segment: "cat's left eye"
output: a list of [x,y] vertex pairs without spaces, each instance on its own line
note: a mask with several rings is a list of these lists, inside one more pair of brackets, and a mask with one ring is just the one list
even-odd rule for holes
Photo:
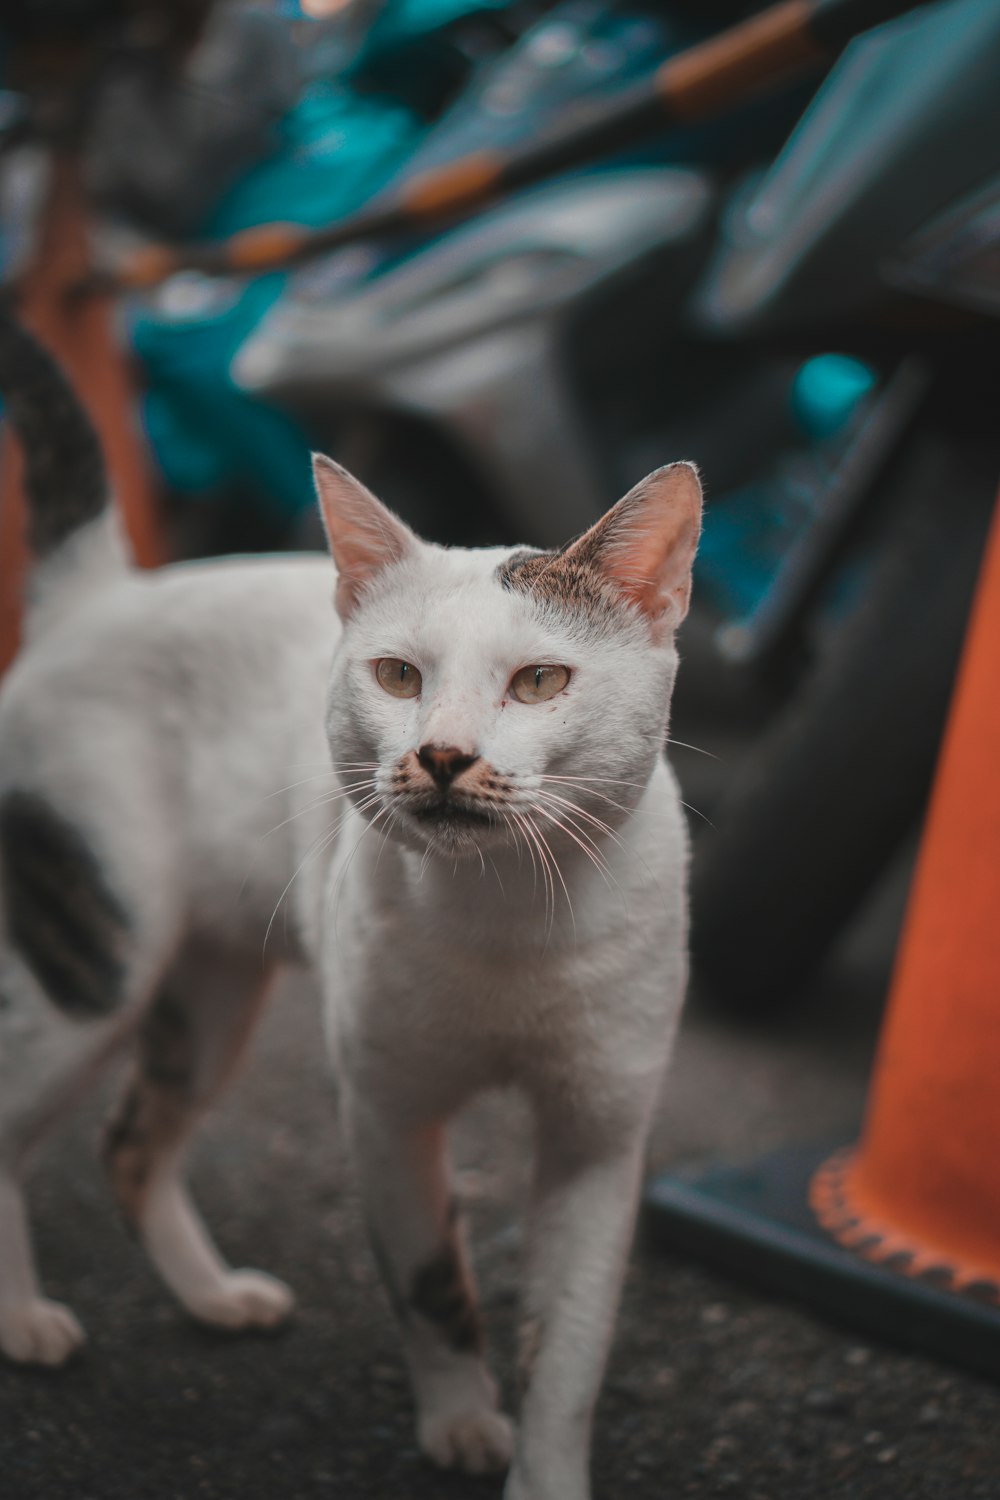
[[404,660],[396,658],[382,658],[375,663],[375,675],[378,682],[388,693],[401,698],[411,698],[419,695],[422,685],[421,674],[417,668]]
[[517,701],[527,704],[536,704],[552,698],[562,691],[569,684],[570,672],[566,667],[557,665],[532,665],[520,669],[511,680],[509,692]]

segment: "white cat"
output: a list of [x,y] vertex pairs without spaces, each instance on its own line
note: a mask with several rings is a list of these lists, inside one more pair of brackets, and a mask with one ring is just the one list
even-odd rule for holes
[[[129,567],[106,505],[96,444],[53,366],[9,320],[1,319],[0,382],[29,451],[36,563],[23,651],[0,690],[0,1343],[13,1359],[59,1364],[84,1337],[71,1312],[41,1296],[33,1267],[20,1181],[27,1152],[121,1042],[133,1041],[137,1063],[105,1146],[115,1192],[167,1284],[195,1317],[230,1328],[276,1324],[291,1308],[289,1289],[263,1272],[231,1270],[220,1258],[184,1189],[180,1159],[190,1131],[232,1070],[277,965],[306,959],[320,971],[342,1110],[377,1258],[399,1319],[416,1400],[419,1445],[437,1463],[479,1472],[511,1466],[505,1500],[586,1500],[590,1426],[631,1239],[647,1129],[680,1011],[686,979],[686,838],[676,787],[662,755],[676,664],[674,634],[687,609],[702,499],[694,468],[677,464],[649,476],[582,538],[559,553],[448,550],[422,542],[337,464],[317,458],[316,484],[337,572],[322,558],[221,561],[141,573]],[[537,1171],[530,1210],[522,1348],[523,1400],[516,1440],[484,1361],[477,1302],[449,1187],[444,1123],[474,1092],[513,1085],[529,1098],[538,1121]]]

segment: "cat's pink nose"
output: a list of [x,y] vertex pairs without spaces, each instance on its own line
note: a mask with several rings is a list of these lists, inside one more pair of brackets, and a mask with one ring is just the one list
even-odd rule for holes
[[456,747],[426,744],[416,752],[419,763],[441,789],[445,789],[461,774],[475,763],[480,757],[475,754],[468,754]]

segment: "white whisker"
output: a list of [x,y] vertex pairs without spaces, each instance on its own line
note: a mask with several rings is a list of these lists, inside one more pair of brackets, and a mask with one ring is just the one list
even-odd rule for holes
[[672,745],[691,750],[717,760],[720,758],[712,752],[700,747],[668,737],[665,743],[668,745]]
[[[533,896],[537,892],[538,874],[538,867],[533,846],[529,839],[522,820],[512,808],[509,815],[514,821],[515,827],[522,835],[532,863],[533,881]],[[520,847],[518,843],[518,849],[520,854]]]
[[391,811],[387,803],[373,818],[365,821],[365,825],[361,835],[355,844],[346,860],[338,878],[336,887],[330,900],[333,906],[333,919],[335,931],[339,935],[337,925],[339,914],[339,905],[347,874],[357,852],[366,837],[376,827],[379,820]]
[[[588,796],[596,797],[629,816],[633,815],[634,809],[630,808],[604,793],[591,787],[582,787],[581,789]],[[539,779],[543,782],[554,780],[561,784],[571,784],[567,778],[553,778],[543,775]]]
[[301,808],[284,819],[261,836],[262,841],[290,823],[322,806],[330,806],[355,792],[362,791],[375,787],[375,781],[365,781],[356,783],[338,792],[323,793]]
[[[534,795],[553,800],[564,808],[571,809],[573,813],[598,829],[604,836],[608,837],[626,854],[638,861],[654,885],[658,884],[657,878],[653,873],[645,859],[635,850],[630,848],[609,825],[571,800],[540,788]],[[588,795],[603,796],[603,794],[588,790]],[[615,807],[621,805],[614,802]]]
[[628,852],[626,846],[616,831],[600,818],[581,807],[570,799],[543,789],[538,789],[534,795],[544,798],[570,810],[596,828],[599,832],[613,840],[618,847]]
[[266,929],[262,947],[262,959],[265,955],[267,944],[274,921],[284,900],[295,880],[310,858],[324,847],[333,841],[338,831],[336,827],[331,830],[327,829],[315,839],[298,865],[280,894],[270,918]]
[[373,874],[377,873],[378,868],[387,842],[398,819],[398,813],[393,811],[389,821],[384,829],[380,830],[381,836],[381,842],[375,864]]
[[533,877],[533,896],[537,889],[538,872],[541,871],[547,918],[549,906],[549,872],[532,824],[527,814],[511,812],[525,838],[525,844],[532,859]]
[[[502,880],[498,869],[492,855],[488,855],[489,861],[500,889],[502,899],[506,900],[505,892]],[[506,818],[503,819],[506,823]]]
[[362,771],[378,769],[378,763],[372,762],[353,765],[346,764],[340,765],[328,765],[325,770],[315,772],[267,794],[267,800],[321,778],[337,776],[343,773],[352,774]]
[[704,821],[713,831],[717,831],[715,826],[707,816],[698,809],[682,800],[681,805],[689,810]]
[[[585,850],[593,859],[596,854],[601,862],[601,867],[610,872],[610,868],[601,846],[574,816],[574,813],[580,813],[580,808],[563,797],[553,798],[552,793],[538,792],[534,794],[547,800],[555,802],[564,817],[569,817],[571,828],[587,841],[589,847]],[[555,814],[546,807],[539,807],[536,803],[537,810],[556,822]]]
[[265,800],[271,799],[308,783],[324,777],[332,777],[337,774],[331,767],[325,770],[313,773],[267,794]]
[[[543,847],[551,858],[555,873],[558,877],[566,898],[574,933],[574,941],[576,937],[576,929],[575,914],[568,888],[555,855],[541,831],[535,825],[535,831]],[[555,895],[553,886],[553,900],[552,921],[550,925],[550,936],[554,921],[555,909]],[[536,810],[543,812],[542,808]]]
[[543,816],[558,829],[569,837],[599,872],[607,883],[607,866],[597,853],[597,846],[592,843],[584,831],[573,827],[547,808],[536,806],[535,810],[539,815]]
[[560,781],[583,786],[590,783],[599,784],[609,784],[634,788],[641,790],[646,790],[646,783],[637,783],[633,781],[607,777],[587,777],[547,775],[543,779],[551,781]]

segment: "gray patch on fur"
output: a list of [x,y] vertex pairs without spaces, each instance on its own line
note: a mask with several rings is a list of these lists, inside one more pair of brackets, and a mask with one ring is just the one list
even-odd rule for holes
[[438,1253],[414,1275],[409,1300],[410,1308],[437,1326],[451,1347],[461,1351],[473,1351],[482,1349],[483,1335],[480,1315],[456,1239],[449,1238]]
[[[148,1176],[148,1131],[142,1116],[142,1102],[140,1090],[133,1083],[127,1090],[114,1114],[105,1127],[101,1149],[101,1154],[111,1174],[116,1193],[130,1220],[134,1219],[134,1206],[141,1198]],[[129,1170],[123,1170],[123,1160],[130,1156]]]
[[144,1079],[159,1088],[188,1096],[193,1092],[195,1051],[190,1013],[186,1005],[167,986],[159,991],[140,1028],[140,1041]]
[[9,938],[53,1004],[74,1018],[87,1019],[108,1015],[122,1002],[125,973],[125,948],[130,926],[126,911],[108,885],[97,858],[78,829],[57,814],[41,796],[25,791],[10,793],[0,804],[0,872]]
[[190,1123],[195,1081],[195,1043],[190,1015],[185,1005],[167,986],[160,989],[140,1028],[138,1064],[118,1108],[106,1127],[102,1151],[116,1195],[129,1221],[135,1222],[141,1212],[152,1170],[163,1153],[182,1139]]
[[28,540],[39,558],[53,552],[70,534],[102,513],[107,503],[107,483],[102,447],[90,420],[58,362],[10,313],[4,302],[0,300],[0,387],[7,414],[21,441],[24,454],[24,479],[28,512]]

